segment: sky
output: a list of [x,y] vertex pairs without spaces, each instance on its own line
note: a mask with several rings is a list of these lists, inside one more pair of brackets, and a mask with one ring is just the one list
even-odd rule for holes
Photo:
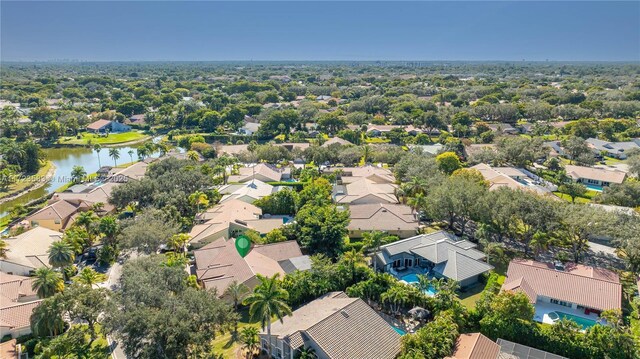
[[181,61],[298,60],[302,61],[361,60],[435,61],[444,60],[488,61],[495,60],[518,61],[640,61],[640,2],[590,1],[506,1],[486,2],[482,1],[346,2],[323,1],[253,2],[244,1],[226,2],[217,1],[185,2],[156,1],[102,2],[96,1],[68,2],[4,1],[0,1],[0,61],[17,61],[79,60],[84,61]]

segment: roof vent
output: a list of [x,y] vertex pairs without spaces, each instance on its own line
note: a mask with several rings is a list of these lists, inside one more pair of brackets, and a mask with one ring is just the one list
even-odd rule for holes
[[345,318],[349,318],[349,314],[344,310],[341,310],[340,312]]

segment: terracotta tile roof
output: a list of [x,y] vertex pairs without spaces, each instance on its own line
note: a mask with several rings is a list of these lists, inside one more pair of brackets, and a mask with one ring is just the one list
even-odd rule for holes
[[620,309],[622,292],[621,285],[615,275],[604,269],[594,268],[589,269],[584,266],[569,266],[569,271],[559,271],[544,263],[515,259],[510,262],[507,274],[507,278],[502,286],[503,290],[523,291],[534,303],[539,295],[572,303],[599,310]]
[[414,230],[418,228],[418,222],[412,212],[411,208],[405,205],[397,204],[392,204],[380,203],[378,204],[362,204],[349,206],[350,214],[350,223],[347,228],[350,230],[362,230],[360,229],[385,231],[394,230]]
[[574,180],[581,179],[589,179],[607,182],[612,183],[622,183],[626,177],[626,173],[620,171],[612,170],[607,170],[599,168],[570,165],[566,165],[565,168],[567,175],[571,176]]
[[369,202],[373,201],[377,203],[397,203],[398,201],[395,194],[396,185],[391,183],[378,183],[368,178],[360,178],[359,180],[349,183],[344,186],[337,186],[334,189],[334,199],[336,203],[347,204],[362,200]]
[[62,200],[53,203],[47,206],[36,212],[27,218],[28,221],[35,220],[52,220],[57,219],[61,221],[65,221],[72,215],[77,212],[81,205],[80,201],[66,200]]
[[18,355],[16,339],[12,339],[6,342],[0,343],[0,358],[5,359],[19,359]]
[[6,307],[0,309],[0,327],[15,328],[22,328],[30,326],[30,318],[33,311],[41,302],[41,300],[31,302],[23,303],[17,303],[14,305]]
[[272,181],[276,182],[281,180],[282,176],[285,171],[277,168],[271,165],[264,163],[260,163],[250,167],[240,167],[238,170],[239,174],[229,176],[228,181],[231,182],[245,182],[249,181],[259,175],[265,177],[268,181]]
[[235,239],[227,240],[221,238],[194,252],[196,264],[196,275],[207,289],[215,288],[221,296],[231,282],[245,283],[257,274],[268,276],[278,273],[284,276],[285,272],[278,262],[287,259],[301,256],[302,254],[296,242],[290,241],[271,244],[262,246],[256,245],[243,259],[238,253],[235,247]]
[[367,166],[357,167],[330,167],[322,171],[326,173],[341,172],[340,176],[343,183],[349,183],[360,180],[362,178],[367,178],[376,183],[392,183],[396,180],[393,174],[390,170],[384,168],[368,165]]
[[454,352],[451,356],[444,358],[447,359],[497,359],[500,352],[500,346],[480,333],[469,333],[467,334],[461,334],[457,340]]
[[35,296],[36,292],[32,288],[33,277],[29,277],[7,274],[0,271],[0,307],[10,306],[23,299]]
[[340,359],[351,359],[355,358],[370,359],[391,359],[398,355],[400,348],[400,335],[365,302],[358,298],[349,298],[339,293],[329,293],[294,311],[292,316],[285,317],[282,322],[272,322],[272,334],[289,343],[295,349],[306,343],[311,342],[322,350],[329,358]]
[[2,269],[1,262],[13,263],[28,267],[35,269],[48,265],[48,256],[47,251],[52,243],[62,239],[62,233],[42,227],[35,227],[17,236],[5,239],[9,249],[6,256],[6,259],[0,260],[0,269]]

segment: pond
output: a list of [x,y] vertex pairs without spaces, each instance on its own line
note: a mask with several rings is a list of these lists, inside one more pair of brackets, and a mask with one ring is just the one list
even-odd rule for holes
[[[87,147],[66,147],[62,148],[46,148],[42,150],[48,160],[52,161],[56,168],[53,176],[47,180],[47,184],[16,199],[0,204],[0,218],[6,215],[15,205],[24,204],[53,192],[71,181],[71,173],[74,166],[78,165],[84,167],[85,171],[89,174],[95,173],[102,166],[114,166],[114,161],[109,156],[109,148],[103,147],[99,154]],[[138,160],[136,149],[141,144],[136,144],[135,147],[123,146],[125,147],[119,147],[120,157],[116,163],[121,164]],[[133,155],[129,156],[129,151],[133,151]]]

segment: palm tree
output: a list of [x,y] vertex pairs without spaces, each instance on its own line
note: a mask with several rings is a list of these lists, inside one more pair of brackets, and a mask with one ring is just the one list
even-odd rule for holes
[[423,195],[427,193],[427,189],[428,185],[426,180],[422,178],[415,176],[405,184],[405,185],[407,193],[409,196],[414,196],[419,193],[423,194]]
[[417,213],[419,209],[421,209],[426,208],[427,204],[427,198],[423,193],[419,192],[412,197],[408,198],[407,203],[411,208],[413,212],[413,213]]
[[130,157],[130,162],[133,162],[133,157],[134,151],[131,149],[127,152]]
[[117,159],[121,158],[120,157],[119,149],[115,148],[110,148],[109,151],[109,157],[111,157],[114,161],[114,167],[117,167]]
[[104,274],[96,272],[93,268],[89,267],[85,267],[79,272],[77,276],[72,279],[76,282],[92,287],[97,284],[104,282],[108,277]]
[[181,234],[176,234],[171,237],[167,243],[170,248],[172,248],[175,253],[184,253],[186,243],[188,243],[190,239],[189,235],[185,233],[179,233]]
[[97,153],[98,163],[99,163],[99,167],[101,167],[100,158],[100,154],[102,147],[100,144],[95,144],[93,148],[93,150]]
[[89,237],[89,244],[91,245],[93,242],[93,234],[95,234],[95,224],[98,218],[93,211],[86,211],[80,213],[76,219],[73,225],[84,227]]
[[199,154],[195,151],[188,151],[186,154],[187,159],[188,159],[194,162],[198,162],[199,160]]
[[258,335],[259,333],[258,328],[252,326],[248,326],[243,328],[240,334],[240,341],[242,344],[242,348],[247,351],[247,358],[252,358],[254,353],[259,347],[259,339]]
[[52,243],[48,250],[48,255],[49,263],[52,267],[57,268],[61,268],[73,264],[75,257],[75,253],[73,247],[66,241],[61,240]]
[[249,288],[245,285],[234,280],[235,281],[231,282],[225,291],[224,294],[232,299],[235,311],[238,309],[238,305],[244,298],[249,292]]
[[363,148],[363,152],[362,161],[365,165],[368,161],[371,153],[370,147],[368,145],[364,145]]
[[9,251],[9,247],[7,242],[3,240],[0,240],[0,259],[5,259],[7,258],[7,254]]
[[377,271],[377,254],[380,250],[380,246],[390,237],[386,233],[379,231],[372,231],[363,233],[363,239],[365,244],[364,248],[368,251],[373,251],[372,259],[374,266],[374,271],[378,272]]
[[73,166],[71,174],[72,182],[77,183],[79,183],[83,181],[87,174],[83,166],[81,166],[75,165],[77,166]]
[[195,192],[189,196],[189,200],[192,204],[196,205],[197,213],[200,213],[200,207],[201,205],[208,206],[209,203],[208,196],[204,193],[200,191]]
[[381,300],[389,304],[390,308],[393,313],[397,313],[402,305],[406,303],[409,299],[408,286],[401,284],[396,284],[380,295]]
[[223,167],[219,170],[222,174],[223,180],[223,184],[227,185],[227,168],[236,164],[237,160],[233,157],[225,156],[221,156],[223,157],[219,157],[216,161],[217,166]]
[[54,337],[64,332],[65,322],[62,316],[63,311],[62,304],[59,300],[53,299],[43,301],[34,309],[30,318],[30,322],[33,333],[37,336],[42,337]]
[[51,296],[58,292],[61,292],[64,288],[64,282],[61,273],[49,268],[41,267],[36,270],[35,274],[35,278],[32,283],[32,288],[37,294],[39,298],[46,298]]
[[351,274],[351,280],[354,284],[356,280],[356,268],[359,266],[366,265],[366,261],[364,255],[359,251],[354,250],[348,251],[342,254],[340,261],[344,264],[346,268],[348,268]]
[[249,306],[249,314],[253,320],[260,320],[262,328],[267,328],[267,336],[269,344],[268,349],[269,358],[272,352],[271,339],[271,322],[273,315],[282,323],[284,316],[292,314],[291,308],[287,305],[286,301],[289,297],[288,292],[280,287],[279,274],[277,273],[271,277],[267,277],[257,274],[257,277],[260,282],[254,289],[253,293],[244,300],[244,304]]
[[139,158],[143,160],[150,154],[147,146],[139,146],[136,151]]
[[294,358],[297,359],[317,359],[317,356],[314,349],[310,347],[301,347],[295,355]]

